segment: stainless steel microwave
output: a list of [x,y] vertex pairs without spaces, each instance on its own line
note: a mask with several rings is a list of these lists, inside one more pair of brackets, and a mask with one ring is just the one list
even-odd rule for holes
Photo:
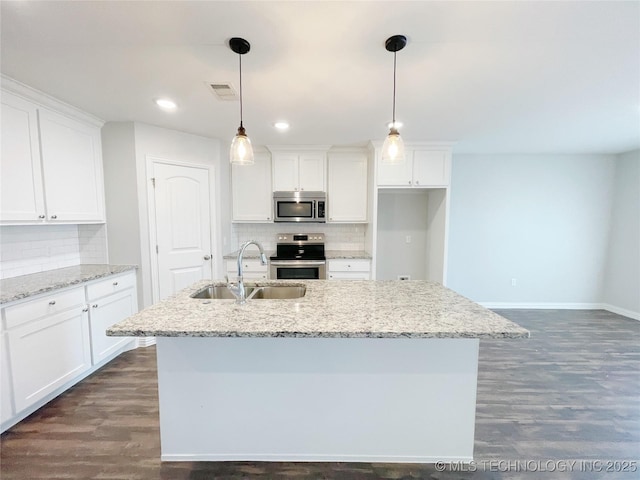
[[278,191],[273,193],[274,205],[274,222],[308,222],[325,223],[326,201],[326,196],[325,192],[313,191]]

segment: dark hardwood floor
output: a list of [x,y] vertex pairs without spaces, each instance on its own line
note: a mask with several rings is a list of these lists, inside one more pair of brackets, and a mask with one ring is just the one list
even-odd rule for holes
[[440,473],[438,465],[345,463],[294,463],[212,462],[188,463],[160,462],[155,347],[150,347],[127,352],[2,435],[0,446],[0,476],[1,480],[62,479],[161,479],[182,480],[256,478],[392,479],[409,478],[442,479],[623,479],[640,478],[640,322],[603,311],[521,310],[503,310],[498,312],[529,329],[532,337],[527,340],[494,340],[481,342],[477,404],[475,463],[468,466],[450,465]]

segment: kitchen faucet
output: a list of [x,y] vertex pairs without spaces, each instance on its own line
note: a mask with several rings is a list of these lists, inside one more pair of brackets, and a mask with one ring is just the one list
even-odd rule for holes
[[262,265],[267,265],[267,260],[262,245],[256,241],[251,240],[244,243],[240,248],[237,259],[238,274],[236,286],[230,283],[227,283],[227,287],[236,298],[236,304],[242,304],[246,303],[246,293],[243,278],[243,269],[242,264],[244,252],[247,247],[252,244],[257,246],[260,252],[260,258]]

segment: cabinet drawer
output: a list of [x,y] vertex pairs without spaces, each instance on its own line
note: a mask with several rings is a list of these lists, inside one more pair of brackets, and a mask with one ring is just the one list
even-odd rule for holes
[[331,280],[370,280],[370,272],[330,272],[327,277]]
[[122,291],[135,286],[135,274],[132,272],[125,275],[111,276],[105,279],[87,284],[87,297],[91,302],[91,300]]
[[70,290],[65,290],[39,297],[31,299],[19,304],[5,308],[5,317],[7,330],[27,322],[40,318],[46,315],[52,315],[85,303],[84,287],[77,287]]
[[336,260],[329,260],[329,272],[370,272],[370,260],[352,259],[338,259]]
[[[243,261],[243,272],[255,272],[266,273],[268,269],[268,265],[262,265],[259,259],[248,259]],[[237,274],[237,260],[226,260],[226,269],[228,273]]]

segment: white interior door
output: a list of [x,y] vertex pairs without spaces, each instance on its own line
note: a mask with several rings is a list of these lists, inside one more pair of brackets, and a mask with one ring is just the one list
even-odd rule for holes
[[157,251],[157,282],[160,301],[199,280],[212,278],[211,243],[210,186],[208,168],[153,162],[153,177],[155,181],[154,195]]

